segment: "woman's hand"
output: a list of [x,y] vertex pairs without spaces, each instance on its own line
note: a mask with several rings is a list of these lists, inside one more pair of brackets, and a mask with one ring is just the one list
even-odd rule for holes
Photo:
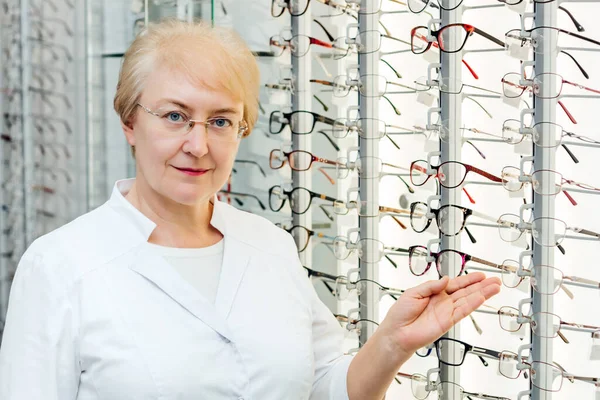
[[445,277],[437,281],[429,281],[404,292],[399,299],[390,309],[378,329],[378,333],[388,340],[390,345],[397,350],[399,355],[403,353],[409,357],[420,348],[433,342],[445,333],[454,325],[483,304],[486,300],[499,293],[501,282],[499,278],[486,278],[483,273],[477,272],[451,279]]

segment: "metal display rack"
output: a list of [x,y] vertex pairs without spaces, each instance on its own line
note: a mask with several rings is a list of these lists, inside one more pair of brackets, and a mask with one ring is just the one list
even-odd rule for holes
[[[363,214],[359,217],[360,239],[367,243],[363,248],[366,252],[359,263],[360,279],[379,280],[378,263],[363,261],[380,258],[375,253],[379,251],[376,244],[379,238],[379,177],[375,174],[377,167],[375,161],[379,156],[379,127],[375,120],[379,119],[379,83],[370,77],[378,75],[380,39],[373,33],[378,32],[380,0],[369,0],[360,2],[359,23],[359,29],[365,39],[366,43],[362,43],[363,51],[359,55],[359,67],[360,75],[367,78],[360,78],[363,89],[359,101],[359,114],[361,118],[366,118],[368,122],[364,128],[364,136],[359,141],[359,152],[361,159],[362,175],[359,179],[359,194],[361,202],[366,202]],[[365,292],[361,294],[360,318],[379,321],[379,290],[370,285]],[[364,344],[377,328],[372,324],[367,324],[360,332],[360,342]]]

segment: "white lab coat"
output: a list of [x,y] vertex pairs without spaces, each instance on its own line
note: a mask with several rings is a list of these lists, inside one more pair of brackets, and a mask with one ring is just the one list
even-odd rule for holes
[[347,399],[346,375],[352,357],[342,354],[343,330],[316,294],[301,266],[291,236],[265,219],[239,210],[215,199],[211,224],[224,235],[223,265],[215,303],[211,304],[146,243],[155,225],[124,198],[134,180],[123,180],[116,183],[111,198],[105,204],[62,227],[36,240],[25,253],[18,267],[11,291],[6,324],[0,352],[0,399],[5,400],[193,400],[254,400]]

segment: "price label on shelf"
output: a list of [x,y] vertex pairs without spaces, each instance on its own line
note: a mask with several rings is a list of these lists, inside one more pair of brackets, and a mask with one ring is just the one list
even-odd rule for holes
[[592,342],[590,354],[590,360],[594,360],[595,361],[600,360],[600,332],[597,332],[592,335]]
[[525,294],[530,294],[531,287],[530,284],[530,278],[526,277],[525,278],[516,288]]
[[522,188],[516,191],[509,191],[509,197],[512,198],[524,198],[524,189]]
[[511,334],[520,338],[522,339],[526,338],[525,337],[526,330],[522,325],[521,328],[513,332],[512,331],[513,330],[517,329],[520,325],[516,322],[516,318],[514,319],[509,324],[509,328],[511,329]]
[[532,143],[529,139],[524,139],[519,143],[514,145],[514,152],[517,154],[530,155],[532,152]]
[[429,50],[424,53],[423,54],[423,58],[427,61],[431,63],[439,63],[440,61],[439,52],[433,48],[433,45]]
[[531,47],[524,45],[519,41],[515,41],[508,45],[508,56],[524,61],[530,60],[530,53]]
[[510,98],[503,95],[501,95],[503,103],[515,108],[519,108],[520,102],[520,97],[512,98],[511,96]]
[[428,107],[432,107],[437,97],[431,93],[427,91],[422,91],[417,93],[417,102],[427,106]]
[[426,398],[429,394],[429,393],[426,389],[426,385],[413,385],[412,389],[414,390],[413,394],[415,397],[416,398]]
[[519,238],[517,239],[518,234],[519,233],[515,232],[510,234],[512,235],[514,241],[510,243],[515,247],[523,249],[527,249],[528,247],[528,243],[526,239],[526,235],[525,234],[521,234]]
[[440,146],[439,141],[438,141],[431,139],[426,139],[426,140],[424,143],[424,151],[427,152],[439,151]]

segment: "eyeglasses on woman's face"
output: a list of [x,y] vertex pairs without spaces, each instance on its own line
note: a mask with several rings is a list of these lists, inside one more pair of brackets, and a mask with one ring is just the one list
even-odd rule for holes
[[172,136],[183,136],[190,132],[196,124],[202,125],[207,135],[208,140],[220,142],[236,142],[245,135],[248,129],[248,125],[244,120],[238,121],[234,121],[232,117],[218,116],[212,117],[204,121],[191,119],[187,113],[179,108],[174,106],[164,106],[154,111],[139,103],[135,104],[140,107],[147,113],[158,118],[151,124],[158,130]]

